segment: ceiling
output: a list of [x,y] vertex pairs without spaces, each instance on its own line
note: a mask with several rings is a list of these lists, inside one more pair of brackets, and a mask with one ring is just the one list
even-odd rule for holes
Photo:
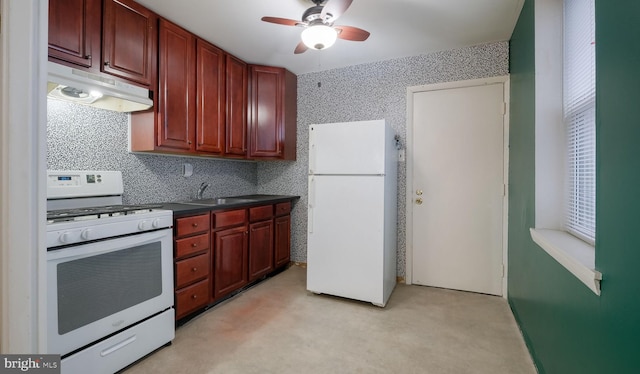
[[306,73],[451,49],[492,42],[509,40],[525,0],[354,0],[350,8],[337,20],[336,25],[347,25],[365,29],[372,34],[365,42],[339,40],[330,48],[321,51],[311,50],[295,56],[293,52],[300,39],[302,28],[261,22],[261,17],[269,16],[299,20],[305,10],[314,4],[309,0],[135,0],[141,4],[197,35],[245,61],[251,63],[284,67],[298,75]]

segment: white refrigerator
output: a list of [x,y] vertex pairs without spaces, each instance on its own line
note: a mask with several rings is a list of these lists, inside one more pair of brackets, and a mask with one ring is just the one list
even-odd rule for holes
[[327,294],[369,302],[379,306],[385,306],[396,284],[397,206],[397,152],[394,132],[384,120],[310,125],[309,131],[308,222],[307,251],[307,290],[320,294]]

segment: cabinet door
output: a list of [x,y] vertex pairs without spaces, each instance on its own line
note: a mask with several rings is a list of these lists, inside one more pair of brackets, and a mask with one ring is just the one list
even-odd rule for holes
[[197,142],[196,151],[218,154],[222,154],[224,150],[225,128],[225,57],[224,52],[201,39],[197,39],[196,48],[197,71],[196,75],[197,83],[197,101],[196,138]]
[[250,70],[250,83],[249,88],[250,111],[248,123],[249,135],[249,157],[254,158],[295,160],[296,156],[297,86],[297,79],[295,75],[283,68],[251,65]]
[[219,231],[214,233],[214,291],[213,298],[216,299],[242,287],[247,284],[247,254],[248,250],[247,241],[247,226],[241,226],[233,228]]
[[131,0],[104,0],[103,57],[103,63],[102,70],[107,73],[148,86],[154,83],[157,37],[157,16],[149,10]]
[[246,156],[246,152],[247,106],[248,73],[246,63],[232,56],[227,55],[226,62],[226,136],[225,151],[226,155],[241,156]]
[[251,66],[251,111],[249,153],[249,157],[276,157],[280,156],[282,152],[283,139],[282,93],[282,69],[269,67],[255,66]]
[[195,64],[195,38],[191,33],[163,19],[159,22],[159,82],[157,136],[158,146],[170,148],[175,151],[194,151],[196,106],[194,100],[196,93]]
[[270,272],[274,269],[273,232],[273,220],[268,220],[249,224],[249,280],[250,282]]
[[291,224],[290,215],[286,215],[284,216],[276,217],[274,221],[275,223],[275,239],[274,243],[275,263],[275,268],[287,265],[290,261],[290,228]]
[[[100,62],[100,56],[102,15],[101,0],[55,0],[49,2],[48,54],[50,58],[64,61],[87,68],[93,68],[93,61]],[[95,68],[99,71],[99,65]]]

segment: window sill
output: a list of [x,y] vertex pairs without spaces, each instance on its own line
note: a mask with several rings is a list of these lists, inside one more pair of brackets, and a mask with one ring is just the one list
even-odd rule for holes
[[531,228],[530,231],[532,239],[551,256],[588,287],[597,295],[600,296],[600,282],[602,278],[602,274],[595,270],[595,251],[594,247],[582,241],[563,231],[544,229],[537,229]]

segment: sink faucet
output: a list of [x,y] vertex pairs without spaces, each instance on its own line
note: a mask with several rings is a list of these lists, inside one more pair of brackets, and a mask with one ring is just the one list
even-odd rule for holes
[[210,185],[209,183],[203,182],[198,189],[196,195],[196,199],[199,200],[203,198],[203,194],[207,187],[211,186]]

